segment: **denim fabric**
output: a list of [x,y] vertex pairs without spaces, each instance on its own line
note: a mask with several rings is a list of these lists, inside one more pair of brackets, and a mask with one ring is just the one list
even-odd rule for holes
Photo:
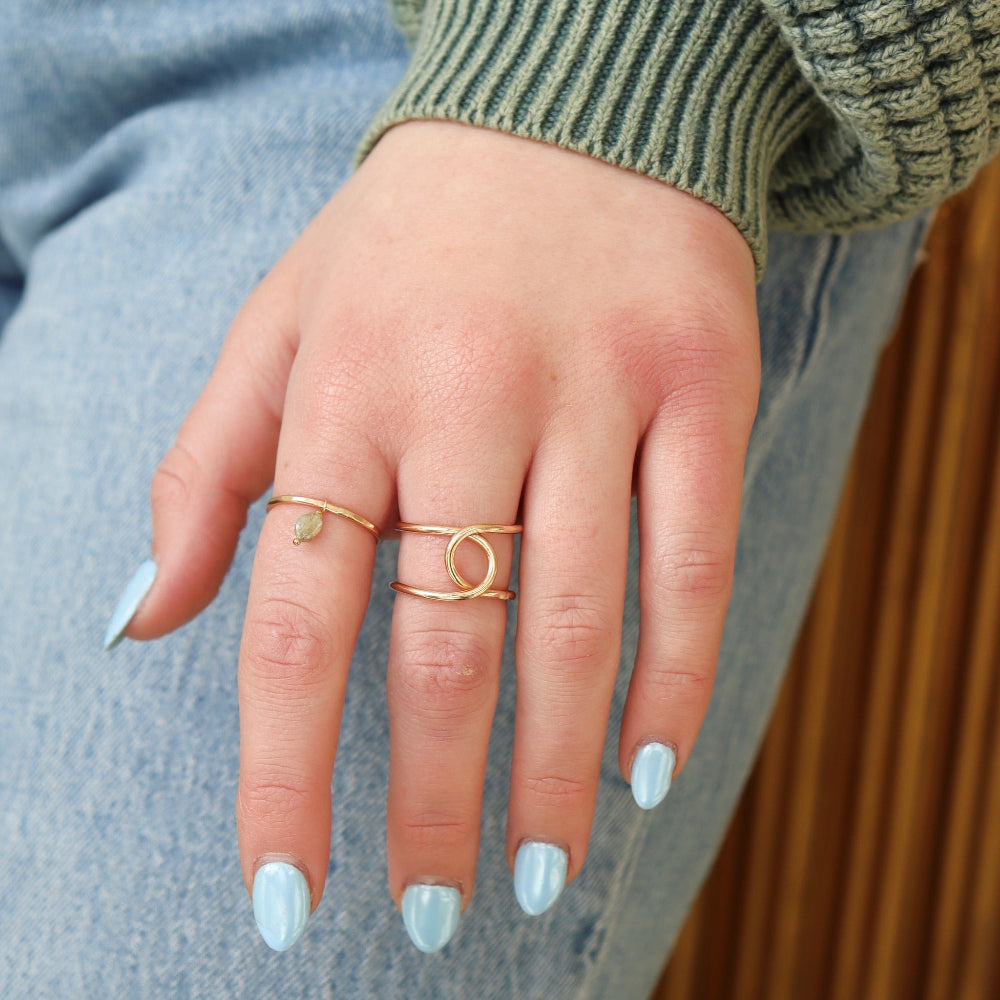
[[711,710],[693,755],[664,804],[648,815],[636,808],[617,768],[617,728],[636,642],[635,539],[623,653],[590,852],[583,874],[544,917],[527,918],[515,902],[502,848],[514,701],[511,643],[492,740],[476,894],[453,941],[440,955],[416,952],[387,893],[383,839],[388,733],[384,681],[396,546],[380,546],[371,606],[349,682],[334,785],[333,837],[326,895],[298,945],[282,955],[269,951],[256,931],[237,863],[234,813],[238,752],[235,666],[252,551],[264,510],[257,504],[219,598],[198,619],[165,640],[101,652],[103,628],[128,575],[147,554],[149,477],[209,372],[229,321],[247,293],[348,174],[351,152],[366,123],[402,72],[406,55],[381,0],[190,0],[167,4],[89,0],[7,0],[0,37],[0,322],[0,483],[0,995],[6,998],[477,998],[646,998],[716,850],[757,750],[815,574],[874,366],[926,227],[926,218],[851,237],[773,237],[770,271],[759,291],[765,380],[749,461],[736,582]]

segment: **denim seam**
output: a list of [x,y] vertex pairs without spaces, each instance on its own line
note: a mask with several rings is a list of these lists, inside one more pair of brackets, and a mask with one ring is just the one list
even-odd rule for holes
[[812,271],[814,278],[809,287],[803,290],[803,315],[809,315],[802,338],[802,350],[793,371],[779,381],[777,388],[765,406],[761,406],[752,430],[744,472],[743,484],[744,494],[748,493],[757,474],[762,460],[769,450],[774,432],[779,422],[776,417],[783,412],[786,404],[806,374],[813,360],[820,352],[828,327],[830,296],[840,277],[848,257],[850,237],[844,234],[829,234],[822,259]]
[[624,860],[617,868],[616,874],[608,895],[608,903],[595,927],[595,931],[603,931],[597,953],[589,956],[589,963],[581,983],[580,997],[590,1000],[605,1000],[593,992],[597,985],[594,981],[593,973],[602,966],[602,956],[612,937],[622,909],[618,904],[623,893],[627,891],[633,882],[636,864],[641,853],[641,846],[648,834],[650,817],[642,816],[632,822],[630,834],[623,851]]
[[803,349],[795,375],[790,381],[794,385],[801,381],[810,369],[811,363],[820,351],[827,332],[831,291],[836,285],[847,259],[850,237],[846,234],[837,234],[829,242],[829,249],[821,266],[809,309],[810,319],[806,327]]

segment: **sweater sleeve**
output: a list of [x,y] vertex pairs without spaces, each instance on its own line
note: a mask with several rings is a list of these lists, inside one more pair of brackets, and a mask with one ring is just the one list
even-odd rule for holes
[[487,127],[572,149],[664,181],[715,205],[743,232],[756,261],[758,280],[765,268],[767,226],[805,231],[841,231],[881,225],[935,204],[970,181],[980,166],[1000,147],[1000,3],[996,0],[390,0],[396,20],[411,48],[413,57],[403,78],[367,130],[355,158],[360,163],[389,126],[410,119],[446,119]]

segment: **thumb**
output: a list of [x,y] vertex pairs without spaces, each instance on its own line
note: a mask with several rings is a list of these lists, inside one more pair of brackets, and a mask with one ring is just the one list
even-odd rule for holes
[[232,324],[213,374],[185,420],[172,447],[168,450],[152,478],[150,495],[153,524],[152,556],[131,579],[108,625],[104,648],[112,648],[124,636],[144,640],[162,636],[190,620],[213,600],[230,565],[249,506],[272,482],[286,384],[297,342],[294,272],[288,255],[251,294]]

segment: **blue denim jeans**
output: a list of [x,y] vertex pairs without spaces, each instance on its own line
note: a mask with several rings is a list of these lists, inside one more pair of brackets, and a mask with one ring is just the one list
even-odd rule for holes
[[359,133],[403,71],[406,54],[382,0],[199,0],[157,4],[132,0],[8,0],[0,33],[0,602],[0,996],[13,998],[476,998],[643,1000],[652,988],[725,831],[761,740],[813,582],[875,365],[928,223],[924,218],[852,236],[772,236],[770,269],[759,291],[763,363],[762,402],[750,449],[735,584],[711,708],[688,766],[663,805],[649,814],[638,811],[617,769],[617,728],[636,644],[635,533],[622,656],[590,852],[583,872],[545,916],[529,919],[516,905],[504,856],[505,809],[514,707],[511,635],[490,752],[477,891],[454,940],[441,954],[426,956],[413,949],[387,891],[383,839],[388,733],[384,691],[395,545],[380,546],[370,610],[354,659],[334,780],[333,834],[326,894],[299,944],[282,955],[269,950],[256,931],[237,863],[234,811],[238,759],[236,661],[253,546],[264,510],[257,504],[223,589],[207,612],[166,640],[101,652],[102,633],[122,586],[147,551],[149,477],[210,370],[229,321],[247,293],[346,177]]

